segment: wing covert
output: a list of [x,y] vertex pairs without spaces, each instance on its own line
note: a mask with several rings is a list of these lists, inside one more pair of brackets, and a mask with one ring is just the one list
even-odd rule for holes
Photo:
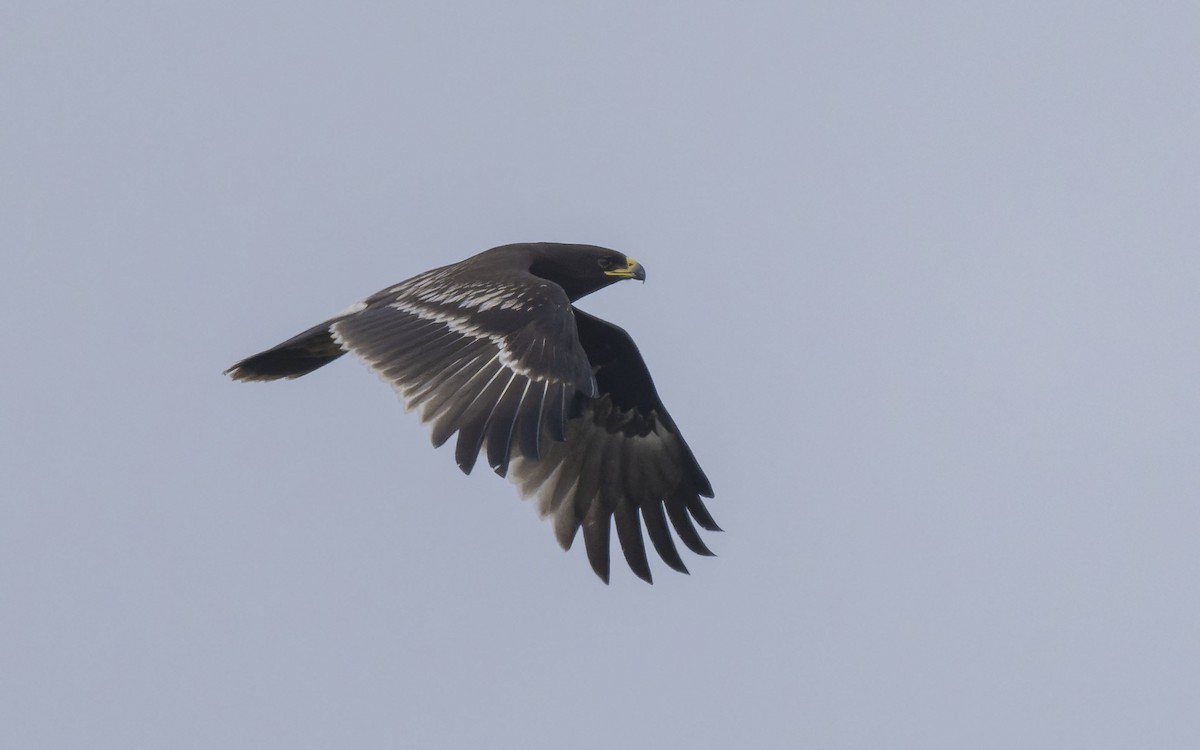
[[369,298],[361,310],[334,321],[329,328],[340,345],[362,357],[376,373],[396,389],[409,409],[417,409],[421,420],[432,425],[432,441],[439,446],[457,432],[456,462],[468,474],[484,451],[490,466],[503,477],[514,454],[538,459],[552,441],[566,437],[566,407],[576,393],[595,394],[595,381],[578,338],[571,305],[560,288],[527,274],[525,278],[494,281],[487,287],[456,284],[452,275],[443,271],[423,275]]

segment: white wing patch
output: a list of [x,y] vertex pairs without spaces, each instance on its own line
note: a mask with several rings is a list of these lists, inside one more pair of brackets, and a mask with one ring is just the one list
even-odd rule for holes
[[335,315],[330,319],[332,320],[349,316],[365,310],[368,304],[365,300],[354,303]]
[[428,320],[443,324],[451,331],[460,335],[490,341],[497,349],[500,364],[514,372],[534,380],[546,380],[544,376],[533,372],[520,364],[516,354],[511,350],[505,337],[501,335],[483,331],[467,317],[424,305],[416,304],[410,301],[402,299],[389,304],[391,308]]
[[430,305],[455,306],[459,308],[481,312],[493,309],[514,309],[531,306],[539,302],[538,296],[526,285],[508,284],[496,281],[455,283],[448,273],[425,274],[390,290],[400,295],[399,301],[413,300]]

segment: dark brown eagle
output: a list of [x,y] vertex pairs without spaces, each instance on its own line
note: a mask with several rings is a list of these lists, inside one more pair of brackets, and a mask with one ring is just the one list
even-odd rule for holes
[[623,279],[645,280],[643,266],[619,252],[591,245],[528,243],[499,246],[453,265],[431,270],[377,293],[340,314],[272,348],[238,362],[226,371],[234,380],[259,381],[301,377],[351,351],[364,359],[432,429],[432,442],[439,447],[457,432],[456,461],[469,474],[481,454],[498,475],[511,477],[523,495],[536,497],[539,515],[552,518],[555,536],[566,550],[581,526],[591,568],[607,583],[612,519],[627,563],[636,575],[650,583],[652,579],[642,535],[642,522],[658,555],[674,570],[687,572],[673,541],[667,521],[690,551],[711,556],[693,524],[719,532],[701,497],[713,498],[711,486],[659,397],[637,346],[624,330],[572,306],[577,299]]

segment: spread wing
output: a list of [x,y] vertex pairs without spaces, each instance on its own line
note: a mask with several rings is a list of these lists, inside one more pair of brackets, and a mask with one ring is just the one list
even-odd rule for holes
[[567,438],[566,419],[576,394],[595,395],[596,384],[577,333],[571,305],[561,288],[530,275],[470,285],[433,271],[368,298],[361,309],[330,323],[331,334],[342,347],[359,355],[403,396],[407,408],[418,410],[421,420],[431,424],[433,443],[438,447],[457,432],[456,461],[469,474],[481,452],[486,452],[489,465],[503,477],[507,472],[511,456],[521,455],[536,461],[545,455],[550,445]]
[[610,536],[614,519],[620,546],[629,566],[641,579],[652,581],[641,528],[642,522],[658,555],[674,570],[688,572],[672,540],[671,527],[687,547],[699,555],[712,555],[696,531],[693,520],[707,530],[720,531],[700,498],[713,496],[711,486],[655,390],[650,374],[634,342],[624,330],[577,309],[573,310],[579,341],[595,373],[596,396],[577,395],[571,408],[564,442],[553,442],[539,461],[519,456],[513,458],[513,477],[524,494],[537,497],[539,514],[552,517],[555,534],[562,546],[568,549],[581,526],[590,565],[603,580],[608,581]]
[[[456,461],[469,474],[481,454],[498,474],[510,477],[525,495],[536,496],[539,514],[551,517],[556,538],[567,549],[581,528],[592,569],[607,583],[609,576],[611,531],[613,524],[626,561],[638,577],[651,581],[642,526],[658,554],[673,570],[688,572],[673,542],[676,535],[695,554],[710,555],[695,526],[719,530],[700,498],[713,496],[709,483],[657,393],[637,347],[623,330],[572,307],[571,300],[614,281],[594,266],[600,248],[582,247],[550,260],[541,246],[505,246],[418,276],[387,289],[279,345],[241,360],[226,371],[234,380],[264,381],[303,376],[351,351],[362,357],[431,427],[435,447],[457,434]],[[535,264],[546,277],[531,273]]]

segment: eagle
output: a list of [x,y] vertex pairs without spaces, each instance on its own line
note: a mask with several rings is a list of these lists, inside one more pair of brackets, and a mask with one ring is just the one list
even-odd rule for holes
[[523,496],[536,498],[538,515],[551,520],[558,543],[568,550],[581,527],[591,569],[607,584],[609,580],[611,528],[614,524],[625,560],[637,577],[653,583],[641,526],[661,559],[672,569],[687,574],[670,529],[694,554],[712,556],[695,527],[720,531],[701,498],[713,498],[712,487],[659,396],[639,350],[625,330],[573,306],[578,299],[621,280],[647,278],[643,265],[617,251],[584,244],[524,243],[498,246],[462,261],[431,270],[383,290],[278,345],[238,362],[224,372],[237,381],[267,381],[304,376],[351,351],[363,359],[431,429],[435,448],[457,435],[455,458],[460,469],[468,475],[482,455],[495,473],[514,482]]

